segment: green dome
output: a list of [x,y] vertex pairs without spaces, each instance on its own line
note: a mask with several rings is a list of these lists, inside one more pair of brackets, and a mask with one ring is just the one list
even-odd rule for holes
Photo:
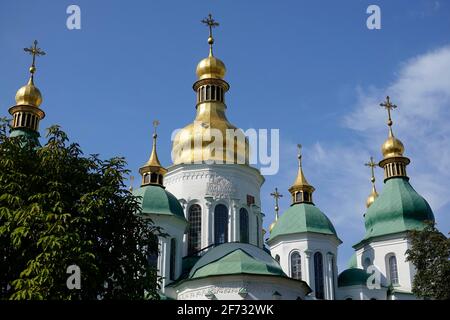
[[286,277],[280,266],[268,253],[256,246],[250,244],[240,243],[224,243],[210,250],[198,260],[189,273],[189,279],[201,278],[211,276],[239,274],[250,274],[274,276],[281,276]]
[[382,192],[374,202],[368,209],[365,218],[366,234],[363,241],[379,236],[407,231],[408,230],[421,229],[425,226],[424,221],[429,220],[434,221],[434,215],[429,205],[425,199],[417,193],[409,183],[407,178],[391,178],[386,181]]
[[162,187],[158,185],[146,185],[134,190],[132,195],[140,197],[138,200],[141,206],[143,215],[151,214],[168,215],[174,215],[185,220],[184,212],[182,207],[176,197]]
[[357,268],[349,268],[351,269],[344,270],[338,277],[338,287],[352,286],[357,285],[366,285],[368,279],[370,275],[365,271],[361,269]]
[[337,236],[334,226],[325,214],[312,204],[308,203],[299,203],[293,205],[281,215],[271,232],[269,240],[271,240],[278,236],[282,235],[308,232],[312,232]]

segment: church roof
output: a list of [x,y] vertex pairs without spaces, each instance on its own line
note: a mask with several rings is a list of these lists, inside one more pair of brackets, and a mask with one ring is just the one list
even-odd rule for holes
[[336,231],[332,223],[326,215],[319,209],[311,203],[298,203],[293,205],[287,210],[281,216],[271,232],[269,240],[271,240],[278,236],[283,235],[307,232],[311,232],[323,234],[333,235],[337,237]]
[[184,212],[182,207],[176,197],[162,187],[158,185],[146,185],[134,190],[133,191],[133,195],[140,197],[138,200],[141,206],[143,215],[150,214],[167,215],[171,215],[176,216],[185,220]]
[[348,269],[343,271],[338,277],[338,287],[352,286],[357,285],[366,285],[368,277],[371,276],[365,270],[357,268],[350,268]]
[[425,226],[424,221],[429,220],[434,221],[434,215],[427,201],[415,191],[406,177],[397,177],[386,180],[383,190],[379,196],[368,209],[365,217],[366,233],[364,239],[354,247],[375,237],[402,232],[410,230],[420,230]]
[[224,243],[208,251],[194,266],[191,270],[188,278],[192,279],[212,276],[238,274],[251,274],[273,276],[281,276],[286,277],[279,264],[266,252],[258,247],[250,244],[238,243]]

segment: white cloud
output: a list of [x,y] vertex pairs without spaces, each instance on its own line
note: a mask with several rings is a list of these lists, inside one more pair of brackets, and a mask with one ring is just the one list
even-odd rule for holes
[[[445,232],[449,229],[450,219],[444,211],[450,203],[450,54],[450,45],[437,50],[429,52],[407,61],[401,65],[394,81],[383,88],[356,88],[358,98],[354,109],[342,119],[343,126],[354,132],[353,138],[341,143],[319,142],[312,146],[305,146],[304,161],[305,174],[310,182],[316,187],[315,204],[330,217],[344,243],[340,249],[340,269],[344,266],[352,251],[351,245],[360,240],[364,232],[364,224],[362,215],[365,210],[365,200],[370,192],[370,171],[362,165],[368,161],[371,154],[378,161],[381,157],[381,145],[387,137],[387,113],[379,105],[387,95],[391,96],[391,100],[399,107],[392,112],[394,134],[403,141],[406,150],[405,155],[411,159],[411,163],[408,167],[408,173],[413,187],[428,200],[436,216],[439,228]],[[292,181],[295,170],[295,161],[281,166],[282,171],[278,178],[285,183],[286,176]],[[383,173],[380,168],[377,172],[377,184],[379,193],[382,188]],[[289,146],[283,149],[295,154],[295,144],[291,142]]]

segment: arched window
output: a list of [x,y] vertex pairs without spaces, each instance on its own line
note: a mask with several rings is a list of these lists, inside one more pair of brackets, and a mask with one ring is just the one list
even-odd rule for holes
[[310,202],[310,198],[309,193],[305,191],[303,197],[304,197],[304,201],[306,202]]
[[150,183],[157,183],[157,174],[155,173],[151,173],[150,178]]
[[248,212],[245,208],[241,208],[239,213],[240,229],[240,242],[244,243],[248,243],[249,241],[249,219]]
[[189,225],[188,238],[188,255],[190,255],[201,249],[201,208],[199,204],[195,204],[190,206],[188,216]]
[[314,265],[315,285],[315,294],[317,299],[324,299],[324,288],[323,267],[323,258],[321,253],[317,251],[314,255]]
[[175,280],[176,259],[176,240],[175,238],[171,238],[170,245],[170,278],[171,280]]
[[368,257],[367,256],[364,260],[363,265],[363,267],[366,271],[367,269],[372,263],[371,264],[371,259]]
[[295,201],[298,202],[302,202],[303,200],[303,196],[302,192],[296,192],[295,195]]
[[275,260],[279,263],[280,263],[280,256],[278,254],[275,256]]
[[223,243],[228,242],[228,210],[226,206],[222,204],[218,204],[215,208],[214,213],[214,230],[215,236],[214,240],[215,244],[219,244]]
[[395,285],[399,283],[398,279],[398,275],[397,262],[395,255],[391,255],[388,260],[389,268],[389,275],[391,284]]
[[291,254],[291,276],[294,280],[295,279],[301,280],[301,257],[299,253],[299,252],[296,251]]

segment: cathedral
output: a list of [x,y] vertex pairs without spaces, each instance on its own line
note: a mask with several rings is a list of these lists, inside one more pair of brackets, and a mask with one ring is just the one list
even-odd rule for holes
[[[289,189],[291,206],[279,215],[278,201],[280,194],[277,189],[270,195],[276,199],[275,220],[270,226],[268,235],[263,228],[263,214],[260,191],[265,179],[257,168],[249,164],[250,147],[248,139],[240,139],[242,131],[228,121],[226,115],[226,97],[230,87],[225,78],[226,64],[213,54],[214,40],[212,30],[217,24],[210,15],[204,22],[209,28],[209,55],[198,63],[196,70],[197,78],[193,85],[196,107],[195,119],[176,134],[172,147],[172,164],[166,168],[159,161],[157,151],[157,121],[154,122],[153,144],[149,159],[139,170],[141,177],[140,187],[130,190],[139,200],[142,211],[138,213],[163,229],[167,235],[159,238],[159,254],[148,259],[157,269],[161,280],[160,299],[189,300],[389,300],[416,299],[411,291],[416,268],[405,259],[405,252],[411,246],[405,234],[410,230],[421,230],[425,225],[425,221],[434,221],[433,213],[427,201],[413,189],[407,174],[407,167],[411,160],[405,156],[405,146],[394,134],[391,112],[396,106],[388,98],[381,104],[388,112],[387,138],[381,147],[382,160],[377,164],[372,160],[366,164],[372,171],[372,190],[367,200],[364,217],[365,237],[353,246],[354,252],[346,270],[337,271],[338,248],[342,243],[333,223],[314,201],[315,188],[307,179],[302,166],[301,145],[298,154],[298,171],[292,173],[292,184]],[[37,140],[39,136],[39,123],[46,115],[41,108],[42,96],[34,81],[36,56],[44,54],[35,44],[27,50],[33,55],[29,81],[16,92],[16,104],[9,109],[12,119],[11,136],[27,135]],[[221,133],[225,140],[212,152],[208,141],[197,141],[197,137],[208,136],[211,130]],[[381,192],[377,193],[373,170],[378,164],[384,171],[384,184]],[[230,130],[236,133],[232,136],[226,135]]]

